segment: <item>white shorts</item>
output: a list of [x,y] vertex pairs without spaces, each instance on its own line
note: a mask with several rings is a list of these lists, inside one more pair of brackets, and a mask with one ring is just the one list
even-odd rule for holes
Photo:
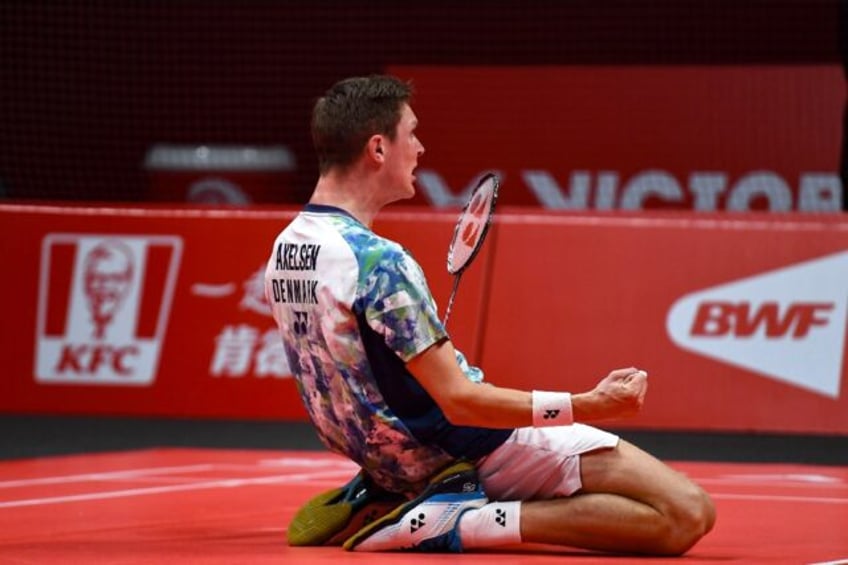
[[490,454],[477,461],[476,466],[487,496],[492,500],[521,500],[546,499],[569,496],[581,488],[580,454],[599,449],[615,447],[620,439],[617,435],[583,424],[574,424],[570,426],[542,428],[525,427],[516,429],[502,445]]

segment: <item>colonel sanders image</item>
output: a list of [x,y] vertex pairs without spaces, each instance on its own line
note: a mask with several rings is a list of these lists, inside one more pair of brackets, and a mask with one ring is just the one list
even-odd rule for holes
[[122,304],[131,287],[134,265],[132,251],[126,244],[117,240],[107,240],[100,243],[87,253],[84,263],[84,277],[85,291],[94,327],[93,338],[104,339],[105,330]]

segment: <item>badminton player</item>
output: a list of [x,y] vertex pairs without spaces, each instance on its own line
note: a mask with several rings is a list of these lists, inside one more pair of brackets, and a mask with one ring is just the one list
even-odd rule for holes
[[[306,410],[325,446],[357,463],[363,471],[337,501],[328,495],[301,508],[297,520],[308,521],[336,503],[347,504],[352,516],[373,496],[394,509],[364,518],[351,532],[348,517],[313,539],[332,540],[350,550],[459,552],[505,547],[521,543],[557,544],[601,551],[664,555],[682,555],[712,528],[715,512],[710,498],[699,486],[634,445],[589,423],[597,420],[630,416],[640,411],[647,389],[647,372],[631,367],[613,370],[592,389],[584,392],[512,390],[484,383],[483,374],[455,349],[441,321],[421,268],[403,247],[372,232],[372,222],[383,206],[414,196],[415,169],[425,149],[416,135],[417,118],[411,107],[412,85],[388,75],[342,79],[317,100],[312,115],[312,135],[319,163],[319,177],[308,205],[275,239],[265,274],[266,293]],[[562,367],[561,381],[568,382],[568,367]],[[321,518],[311,525],[321,529]]]

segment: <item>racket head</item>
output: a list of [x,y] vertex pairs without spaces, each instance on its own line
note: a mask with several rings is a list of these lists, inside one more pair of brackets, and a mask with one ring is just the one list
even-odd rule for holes
[[459,274],[471,263],[481,248],[489,229],[496,205],[500,181],[496,174],[489,172],[481,176],[460,213],[447,254],[447,269],[450,274]]

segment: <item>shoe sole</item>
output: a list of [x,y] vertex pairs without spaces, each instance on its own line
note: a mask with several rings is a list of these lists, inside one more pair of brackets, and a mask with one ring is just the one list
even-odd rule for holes
[[318,495],[297,512],[289,525],[287,532],[288,544],[294,546],[312,546],[323,545],[337,533],[345,528],[350,520],[353,512],[353,505],[348,502],[341,502],[329,504],[333,499],[337,499],[343,492],[344,488],[337,488]]

